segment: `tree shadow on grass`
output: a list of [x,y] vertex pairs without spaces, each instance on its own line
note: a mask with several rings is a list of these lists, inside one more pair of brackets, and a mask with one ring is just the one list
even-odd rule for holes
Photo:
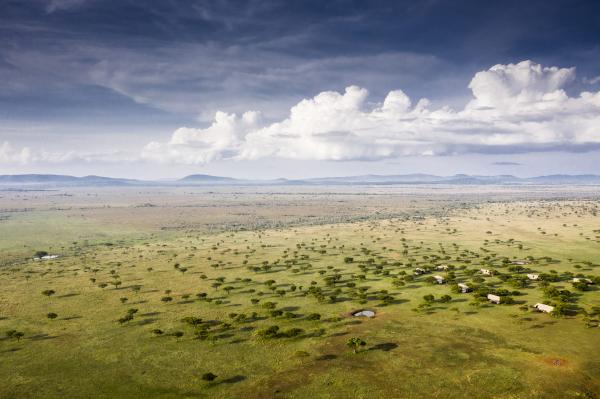
[[66,294],[59,296],[56,297],[58,298],[67,298],[71,297],[78,296],[81,294],[79,293],[68,293],[70,294]]
[[528,328],[536,329],[540,329],[546,327],[542,324],[536,324],[531,326]]
[[57,336],[51,336],[48,334],[44,334],[39,334],[31,336],[26,339],[28,339],[32,341],[41,341],[54,339],[59,337]]
[[214,335],[214,338],[217,339],[222,339],[234,337],[234,334],[230,333],[221,333],[223,334]]
[[232,384],[237,383],[243,381],[247,379],[247,377],[242,375],[236,375],[234,376],[220,381],[220,384]]
[[333,360],[337,358],[337,355],[331,354],[324,354],[326,355],[322,355],[316,358],[315,360],[320,361],[326,361]]
[[371,351],[374,350],[379,350],[387,352],[396,349],[398,346],[398,344],[391,342],[386,342],[388,343],[383,343],[375,345],[367,350]]
[[18,347],[14,347],[16,348],[11,348],[4,350],[0,351],[0,353],[13,353],[21,350],[24,348]]
[[147,318],[139,321],[136,325],[140,326],[144,326],[147,325],[152,324],[158,320],[157,318]]
[[320,329],[310,332],[307,333],[301,336],[300,338],[310,338],[321,337],[325,335],[326,331],[325,329]]
[[425,311],[421,311],[421,314],[424,315],[432,315],[438,313],[434,310],[429,309]]
[[410,300],[406,299],[394,299],[388,304],[380,304],[375,306],[379,307],[383,307],[391,305],[397,305],[410,302]]
[[331,337],[337,337],[347,335],[350,333],[347,331],[343,331],[341,332],[333,333],[328,336]]
[[162,313],[160,312],[148,312],[146,313],[140,314],[140,316],[145,317],[149,317],[156,316]]
[[349,297],[339,297],[335,299],[335,303],[339,303],[352,301],[353,299]]
[[248,322],[260,321],[268,319],[268,317],[264,316],[258,316],[252,319],[249,319]]

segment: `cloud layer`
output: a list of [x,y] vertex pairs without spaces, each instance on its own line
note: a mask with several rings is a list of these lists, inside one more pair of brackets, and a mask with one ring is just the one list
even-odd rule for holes
[[268,123],[261,122],[260,114],[254,110],[241,115],[217,112],[213,122],[208,128],[195,128],[183,127],[176,130],[168,142],[150,142],[141,153],[142,159],[166,162],[200,164],[222,159],[251,160],[268,157],[308,160],[375,160],[412,155],[426,156],[468,153],[509,153],[556,150],[569,151],[583,151],[600,148],[600,92],[583,92],[576,96],[569,96],[565,90],[566,86],[575,79],[575,68],[544,67],[531,61],[525,61],[515,64],[497,65],[475,74],[469,85],[473,97],[463,109],[457,111],[447,107],[433,109],[427,99],[413,101],[401,90],[390,91],[381,103],[374,104],[368,103],[368,90],[355,86],[347,87],[343,93],[324,91],[312,98],[303,100],[291,108],[288,117],[280,121]]
[[566,90],[575,79],[575,68],[544,67],[531,61],[524,61],[516,64],[497,65],[475,74],[468,86],[473,96],[461,110],[455,110],[447,106],[433,107],[427,99],[412,100],[401,90],[390,91],[381,102],[370,102],[367,89],[351,85],[343,92],[325,91],[295,104],[281,121],[266,121],[258,111],[248,111],[240,115],[220,111],[216,112],[213,122],[206,128],[182,127],[175,130],[168,141],[152,141],[138,151],[103,153],[83,153],[73,150],[49,152],[43,149],[14,148],[7,142],[0,142],[0,163],[11,164],[83,162],[152,162],[197,165],[223,160],[255,160],[263,158],[277,158],[295,160],[345,161],[378,160],[411,156],[427,156],[478,153],[506,154],[545,151],[588,151],[600,149],[600,92],[583,92],[570,96]]

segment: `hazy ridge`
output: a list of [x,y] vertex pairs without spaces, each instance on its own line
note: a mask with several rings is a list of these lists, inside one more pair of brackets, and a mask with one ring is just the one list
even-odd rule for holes
[[474,185],[600,185],[600,175],[564,175],[560,174],[523,178],[510,175],[470,175],[460,174],[449,176],[441,176],[426,174],[383,175],[369,175],[296,179],[282,179],[260,180],[242,179],[202,174],[196,174],[173,180],[144,180],[117,178],[98,176],[86,176],[80,177],[65,175],[43,174],[23,174],[19,175],[0,175],[0,186],[26,186],[30,185],[63,186],[165,186],[228,185],[232,186],[239,185],[386,185],[419,184]]

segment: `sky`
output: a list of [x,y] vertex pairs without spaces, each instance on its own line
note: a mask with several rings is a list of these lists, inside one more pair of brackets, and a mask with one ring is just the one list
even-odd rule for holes
[[258,179],[407,173],[544,175],[549,174],[600,174],[600,1],[423,1],[165,0],[0,0],[0,174],[49,173],[154,179],[179,177],[196,173]]

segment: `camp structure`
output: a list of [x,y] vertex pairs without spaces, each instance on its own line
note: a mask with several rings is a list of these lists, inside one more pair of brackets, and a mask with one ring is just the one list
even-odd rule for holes
[[42,260],[51,260],[56,259],[60,256],[58,255],[44,255],[46,256],[38,257],[34,257],[33,259],[37,261]]
[[462,293],[467,293],[471,291],[471,289],[467,284],[463,283],[458,283],[458,286]]
[[538,310],[538,311],[546,313],[551,313],[554,309],[554,307],[546,304],[540,303],[538,303],[533,306]]

